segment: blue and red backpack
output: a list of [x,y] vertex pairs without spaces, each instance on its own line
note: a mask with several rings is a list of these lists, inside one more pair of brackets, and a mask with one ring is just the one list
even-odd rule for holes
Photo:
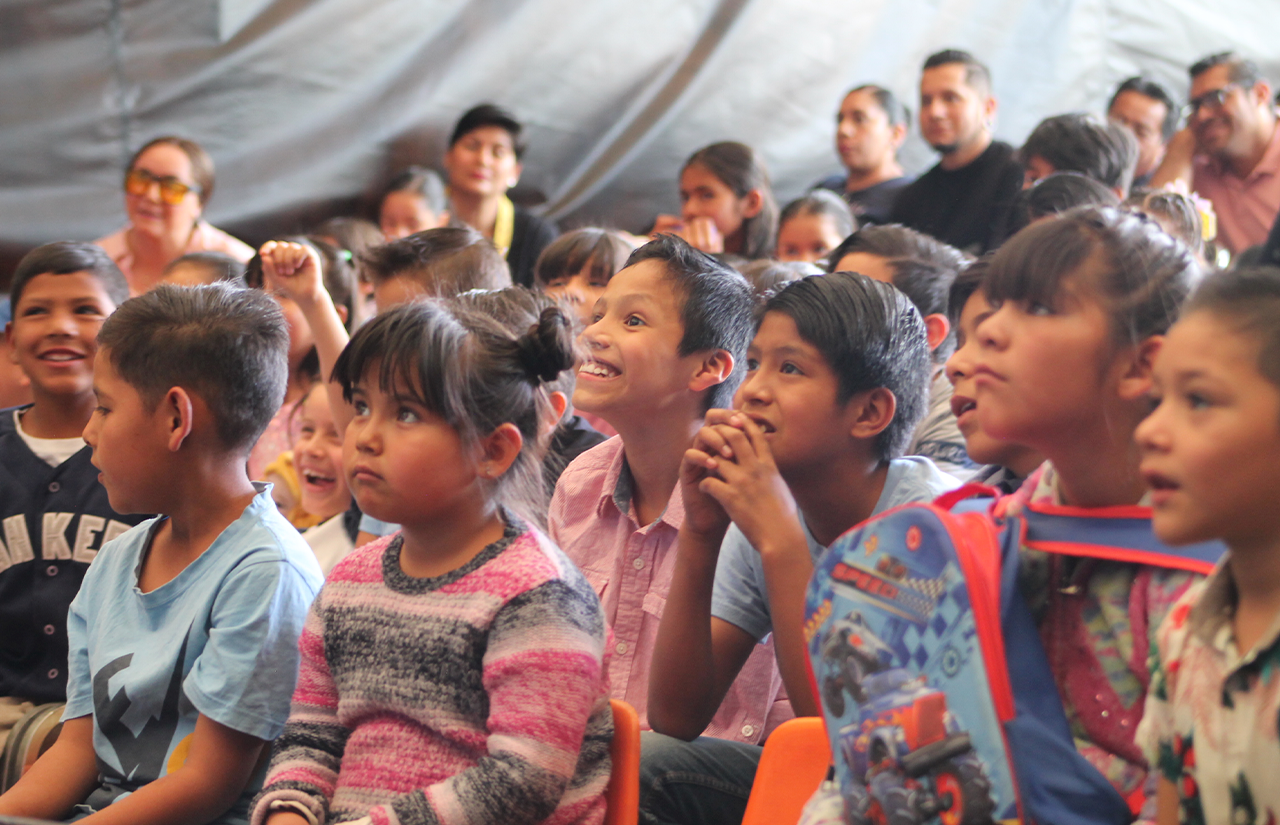
[[1143,800],[1126,800],[1076,748],[1036,623],[1018,587],[1018,554],[1021,546],[1061,555],[1137,563],[1208,574],[1226,550],[1217,542],[1172,549],[1152,533],[1149,507],[1079,508],[1029,504],[1012,516],[989,488],[971,484],[927,504],[909,504],[886,512],[842,534],[817,564],[806,595],[805,629],[813,687],[821,703],[848,822],[858,825],[963,825],[1018,820],[1046,825],[1127,825]]

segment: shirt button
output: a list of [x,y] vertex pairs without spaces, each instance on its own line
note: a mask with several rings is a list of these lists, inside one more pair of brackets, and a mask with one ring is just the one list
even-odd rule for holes
[[47,675],[48,679],[56,679],[59,674],[59,670],[55,668],[48,670]]
[[43,632],[47,635],[54,635],[56,632],[56,628],[52,624],[44,625]]
[[741,729],[741,735],[745,737],[752,737],[755,732],[755,728],[749,724],[745,724]]
[[633,566],[636,570],[640,570],[644,568],[645,564],[644,560],[641,558],[636,558],[633,562]]
[[51,565],[46,568],[46,572],[47,576],[52,577],[58,575],[59,569],[57,565]]
[[55,481],[48,484],[48,490],[53,493],[57,493],[60,489],[60,482]]
[[628,645],[624,642],[620,642],[616,645],[615,649],[618,654],[625,654],[628,649]]

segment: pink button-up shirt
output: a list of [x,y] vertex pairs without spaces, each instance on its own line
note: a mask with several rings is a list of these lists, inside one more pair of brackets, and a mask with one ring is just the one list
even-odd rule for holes
[[1280,128],[1276,128],[1266,151],[1254,169],[1243,180],[1216,158],[1197,156],[1194,160],[1192,187],[1197,193],[1211,201],[1218,220],[1218,239],[1235,255],[1252,246],[1264,243],[1280,208]]
[[[685,514],[678,486],[660,519],[646,526],[639,526],[631,494],[631,479],[620,438],[615,437],[581,455],[564,472],[557,485],[549,513],[549,534],[569,557],[580,566],[600,598],[614,637],[609,668],[612,696],[636,707],[643,728],[648,730],[647,711],[649,673],[659,625],[676,563],[676,538]],[[771,637],[753,650],[704,734],[758,745],[769,731],[794,715],[784,692]]]

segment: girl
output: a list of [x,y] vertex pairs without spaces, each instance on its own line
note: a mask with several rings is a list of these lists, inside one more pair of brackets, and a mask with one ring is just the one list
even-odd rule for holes
[[620,270],[635,247],[622,233],[598,227],[586,227],[565,233],[543,250],[537,261],[534,275],[535,285],[545,292],[572,307],[584,327],[591,323],[595,304],[614,274]]
[[[1048,459],[1004,505],[1014,514],[1030,502],[1092,508],[1146,504],[1134,431],[1150,410],[1151,364],[1165,334],[1200,271],[1189,251],[1144,218],[1105,207],[1085,207],[1019,232],[992,257],[983,287],[994,310],[973,331],[978,344],[972,363],[979,425],[990,437],[1028,446]],[[1195,576],[1131,563],[1051,557],[1023,549],[1020,578],[1025,597],[1034,612],[1078,748],[1132,805],[1146,790],[1149,765],[1133,740],[1148,685],[1147,655],[1155,628]]]
[[750,259],[766,258],[772,255],[777,232],[777,210],[766,167],[751,147],[738,142],[723,142],[710,145],[694,153],[686,162],[680,174],[681,216],[658,215],[651,234],[671,233],[678,235],[698,249],[711,254],[728,253]]
[[381,199],[379,209],[379,224],[386,241],[397,240],[420,231],[447,225],[449,217],[446,207],[445,186],[436,171],[413,165],[400,173],[390,182]]
[[824,189],[817,189],[791,202],[783,209],[779,221],[776,258],[781,261],[799,261],[814,263],[824,258],[858,227],[847,202],[837,194]]
[[336,566],[314,604],[300,643],[302,666],[290,720],[280,740],[252,821],[272,825],[304,825],[309,822],[600,823],[604,816],[612,724],[603,660],[606,627],[593,589],[568,559],[516,513],[523,491],[539,487],[540,428],[549,402],[543,385],[573,364],[571,325],[559,308],[547,309],[524,335],[514,336],[494,320],[459,307],[428,301],[396,307],[358,330],[333,371],[356,412],[344,443],[344,471],[361,508],[379,519],[401,524],[402,531],[358,549]]
[[[273,295],[279,303],[288,323],[290,342],[288,355],[289,377],[284,403],[252,449],[249,459],[250,478],[257,480],[265,479],[269,466],[290,449],[292,438],[288,426],[294,407],[298,404],[320,372],[315,337],[298,303],[277,289]],[[301,245],[315,253],[323,285],[341,321],[347,326],[352,315],[354,296],[354,276],[351,266],[335,247],[322,240],[302,237],[276,241],[268,241],[248,264],[245,275],[246,284],[252,288],[266,288],[263,257],[275,254],[276,247]],[[287,513],[295,502],[283,502],[282,509]]]
[[293,463],[299,480],[301,509],[316,519],[316,524],[304,531],[303,536],[316,555],[326,576],[338,561],[354,549],[354,538],[349,532],[345,515],[351,506],[352,499],[342,468],[343,439],[336,427],[324,383],[315,382],[297,407],[295,428],[297,433],[293,443]]

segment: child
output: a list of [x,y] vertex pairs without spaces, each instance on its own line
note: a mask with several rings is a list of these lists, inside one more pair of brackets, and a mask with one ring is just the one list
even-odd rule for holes
[[605,625],[592,588],[567,558],[515,513],[523,491],[540,485],[536,448],[548,401],[543,383],[574,363],[569,321],[558,308],[543,312],[536,327],[517,339],[491,318],[432,302],[416,302],[380,315],[356,333],[336,364],[335,375],[357,411],[344,445],[344,470],[362,510],[403,526],[401,532],[358,549],[335,567],[314,605],[301,641],[302,669],[290,719],[273,758],[268,784],[255,806],[254,823],[294,825],[310,822],[404,822],[601,823],[604,813],[612,725],[604,666]]
[[220,252],[194,252],[182,256],[169,263],[165,268],[161,281],[181,286],[192,286],[227,281],[237,285],[243,285],[246,267],[243,263],[230,256]]
[[281,402],[287,375],[285,322],[275,303],[260,293],[218,284],[191,288],[162,285],[121,305],[102,327],[93,370],[97,407],[84,433],[113,507],[123,512],[161,512],[107,544],[91,567],[69,613],[70,667],[67,704],[60,738],[0,801],[0,814],[52,818],[91,813],[85,823],[244,823],[261,778],[254,765],[283,727],[298,666],[297,642],[309,604],[321,585],[321,574],[305,542],[277,512],[264,485],[252,485],[244,469],[249,447]]
[[814,264],[801,261],[778,261],[767,259],[761,259],[744,264],[739,270],[752,286],[757,301],[763,301],[775,290],[785,284],[807,276],[823,274],[823,270]]
[[308,391],[297,408],[295,437],[292,453],[300,488],[300,507],[317,522],[303,532],[303,537],[316,555],[323,573],[327,574],[338,561],[354,549],[354,538],[348,531],[346,515],[351,506],[352,499],[342,468],[343,435],[337,430],[324,383],[317,382]]
[[424,230],[445,226],[449,220],[444,183],[435,171],[420,166],[411,166],[398,174],[387,187],[380,201],[379,210],[379,224],[386,241],[393,241]]
[[[643,728],[647,728],[648,674],[659,622],[675,562],[674,543],[684,515],[677,484],[681,458],[709,407],[727,405],[742,374],[751,327],[751,294],[745,279],[677,237],[666,234],[635,251],[594,307],[597,320],[581,336],[590,359],[579,368],[574,405],[605,419],[621,434],[579,457],[562,474],[553,497],[548,520],[550,534],[582,570],[600,597],[617,641],[609,667],[612,693],[636,707]],[[753,743],[790,715],[766,645],[761,648],[708,727],[711,734]]]
[[[979,425],[993,438],[1028,446],[1048,459],[1005,504],[1013,516],[1028,502],[1083,508],[1139,505],[1148,501],[1132,433],[1150,410],[1151,365],[1163,338],[1200,271],[1189,251],[1146,219],[1106,207],[1085,207],[1019,232],[992,257],[982,286],[995,309],[974,331],[979,346],[973,367]],[[1154,630],[1195,576],[1191,574],[1132,563],[1049,556],[1023,548],[1019,582],[1039,627],[1078,749],[1113,784],[1123,799],[1139,799],[1146,786],[1149,766],[1133,739],[1148,687],[1147,653]]]
[[61,242],[41,246],[26,255],[17,266],[10,286],[14,317],[5,329],[5,339],[17,367],[29,378],[34,403],[0,412],[0,520],[5,524],[0,549],[0,626],[6,627],[0,657],[0,742],[20,716],[38,703],[65,701],[67,678],[67,611],[100,547],[143,519],[114,511],[90,461],[90,452],[80,435],[94,408],[92,363],[97,347],[96,335],[106,318],[129,296],[128,286],[117,266],[98,245]]
[[1151,655],[1151,686],[1137,736],[1149,763],[1159,775],[1158,823],[1201,822],[1211,825],[1274,821],[1280,813],[1280,755],[1275,728],[1280,709],[1279,622],[1280,519],[1275,494],[1280,482],[1280,270],[1259,268],[1215,274],[1199,288],[1165,341],[1155,365],[1156,410],[1136,429],[1143,475],[1153,493],[1153,526],[1160,539],[1177,545],[1221,538],[1229,548],[1228,556],[1208,579],[1185,593],[1160,626]]
[[766,258],[772,255],[777,233],[777,209],[766,168],[754,150],[744,144],[733,142],[721,142],[696,151],[686,162],[680,174],[681,216],[659,215],[652,230],[653,237],[663,233],[675,233],[700,251],[713,254],[729,253],[749,259]]
[[622,233],[595,227],[586,227],[565,233],[544,249],[537,261],[534,272],[534,282],[537,287],[571,307],[585,327],[591,323],[595,304],[610,280],[635,248]]
[[858,228],[848,203],[838,195],[826,189],[817,189],[787,204],[780,215],[776,253],[778,260],[815,263],[827,257],[831,251]]
[[354,329],[359,327],[376,313],[372,288],[360,264],[362,257],[371,249],[385,242],[381,229],[376,225],[364,219],[347,217],[335,217],[325,221],[315,228],[309,237],[327,242],[337,249],[340,256],[350,262],[355,271],[356,296],[349,326]]
[[[945,374],[944,364],[954,348],[955,336],[948,314],[948,293],[951,283],[967,261],[959,251],[931,239],[915,238],[913,230],[891,225],[871,227],[851,236],[830,257],[840,271],[855,271],[892,284],[905,293],[919,309],[925,323],[934,364],[930,382],[929,411],[919,425],[908,450],[909,454],[925,456],[936,462],[941,469],[962,479],[968,479],[978,467],[966,452],[965,441],[951,408],[952,386]],[[909,253],[902,256],[887,254],[899,251]],[[912,252],[918,252],[926,257],[915,257]]]
[[1054,173],[1038,180],[1031,186],[1022,190],[1012,203],[1009,218],[1009,236],[1013,235],[1030,224],[1054,217],[1073,208],[1089,205],[1114,206],[1120,204],[1117,196],[1103,184],[1079,172],[1066,171]]
[[[289,424],[293,411],[324,366],[319,356],[320,345],[316,333],[302,308],[287,291],[280,290],[267,278],[264,252],[286,243],[311,249],[319,274],[321,286],[344,330],[352,317],[354,297],[354,274],[350,266],[333,246],[323,241],[299,237],[275,241],[268,241],[249,263],[246,273],[246,283],[250,288],[270,290],[284,312],[289,331],[289,381],[284,403],[254,446],[249,459],[250,478],[268,480],[268,468],[277,463],[281,455],[287,453],[292,442]],[[274,467],[276,472],[294,473],[289,459],[283,465]],[[297,501],[286,502],[278,495],[283,511],[288,512]],[[283,492],[279,484],[276,493]]]
[[923,323],[909,300],[894,288],[852,272],[805,278],[787,285],[765,304],[748,356],[748,375],[734,398],[734,410],[712,410],[681,465],[681,487],[686,516],[679,534],[677,560],[658,635],[649,685],[650,715],[655,733],[642,740],[642,810],[659,822],[732,822],[740,820],[761,749],[698,737],[739,667],[772,631],[783,681],[798,716],[818,713],[806,673],[802,620],[804,593],[815,561],[838,536],[865,518],[903,503],[928,500],[960,484],[922,457],[900,457],[926,407],[929,351]]
[[981,286],[990,258],[983,258],[967,267],[952,284],[948,301],[948,314],[955,332],[957,347],[945,365],[946,375],[952,386],[951,411],[964,438],[967,455],[972,460],[986,465],[975,472],[969,481],[994,487],[1006,494],[1016,491],[1029,474],[1043,462],[1043,456],[1033,449],[1010,442],[993,439],[979,426],[973,365],[981,350],[975,332],[979,324],[995,311]]
[[446,227],[420,232],[370,250],[361,260],[365,274],[373,286],[375,303],[379,312],[421,296],[449,297],[471,289],[500,289],[512,285],[510,274],[497,248],[477,232],[469,227]]

